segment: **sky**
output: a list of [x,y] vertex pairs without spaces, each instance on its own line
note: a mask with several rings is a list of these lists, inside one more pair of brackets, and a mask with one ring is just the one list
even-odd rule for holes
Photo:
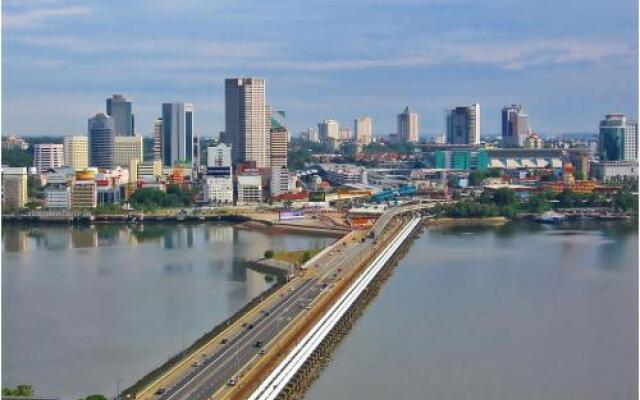
[[589,1],[581,0],[323,0],[242,1],[234,0],[111,0],[107,1],[3,0],[2,5],[2,134],[34,135],[39,134],[86,134],[88,117],[105,110],[105,99],[120,92],[133,101],[137,133],[149,137],[163,102],[193,102],[196,130],[202,136],[216,136],[224,127],[224,78],[255,75],[267,79],[267,102],[275,109],[287,111],[287,124],[293,135],[330,117],[352,128],[355,116],[372,116],[374,135],[385,135],[396,131],[396,115],[407,106],[419,114],[421,138],[444,132],[446,109],[478,102],[481,106],[481,135],[500,134],[500,108],[513,102],[525,106],[533,130],[548,136],[570,132],[594,132],[605,113],[620,112],[638,118],[638,8],[636,0]]

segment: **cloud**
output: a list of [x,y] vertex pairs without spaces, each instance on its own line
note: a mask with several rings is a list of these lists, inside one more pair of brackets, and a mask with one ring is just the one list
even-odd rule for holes
[[10,29],[22,29],[36,26],[46,20],[54,18],[63,18],[89,14],[91,11],[88,7],[80,6],[68,6],[70,7],[47,8],[36,9],[34,10],[10,14],[4,13],[3,18],[3,27]]

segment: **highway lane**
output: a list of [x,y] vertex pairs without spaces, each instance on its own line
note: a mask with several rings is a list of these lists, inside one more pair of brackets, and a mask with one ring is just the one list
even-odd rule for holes
[[[285,295],[268,310],[250,323],[254,325],[253,329],[242,330],[237,336],[230,338],[226,346],[201,362],[197,367],[179,377],[166,392],[156,398],[162,400],[207,399],[225,385],[229,378],[237,376],[238,372],[244,370],[245,366],[259,355],[260,349],[255,346],[257,341],[261,341],[265,349],[269,348],[271,341],[286,329],[288,325],[306,310],[306,306],[317,300],[324,291],[331,290],[335,281],[339,279],[372,251],[376,251],[374,240],[366,239],[362,241],[349,241],[335,246],[332,250],[308,267],[313,277],[307,277],[290,292]],[[394,210],[383,215],[375,224],[376,239],[398,211]]]

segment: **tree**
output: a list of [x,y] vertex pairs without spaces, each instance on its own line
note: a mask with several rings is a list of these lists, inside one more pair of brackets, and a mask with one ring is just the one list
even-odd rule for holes
[[583,180],[585,179],[585,175],[583,171],[576,171],[574,174],[574,178],[577,180]]
[[302,256],[302,262],[304,263],[310,260],[311,258],[311,252],[309,251],[305,251]]
[[33,396],[34,392],[32,386],[28,384],[22,384],[15,387],[16,388],[6,387],[2,387],[2,395],[5,396],[28,397]]
[[549,210],[551,207],[544,194],[534,194],[529,199],[528,208],[530,212],[537,213],[541,213]]
[[31,153],[27,150],[23,150],[19,148],[10,148],[8,149],[2,149],[2,160],[3,164],[8,165],[14,167],[30,167],[32,164],[32,157]]
[[557,197],[557,199],[559,202],[559,206],[562,208],[568,208],[573,207],[576,203],[576,197],[572,191],[568,189],[564,189]]
[[81,400],[107,400],[107,399],[104,395],[100,394],[92,394]]
[[498,206],[509,206],[515,202],[515,193],[512,189],[508,188],[501,188],[496,190],[493,196],[493,199]]
[[479,186],[482,182],[483,180],[486,176],[485,172],[481,171],[474,171],[469,174],[469,184],[472,186]]
[[274,251],[272,250],[268,250],[264,252],[264,257],[268,259],[273,258],[274,255]]
[[622,191],[618,191],[615,195],[613,199],[613,203],[616,210],[619,210],[625,212],[632,209],[635,206],[637,206],[637,200],[634,195],[628,192]]

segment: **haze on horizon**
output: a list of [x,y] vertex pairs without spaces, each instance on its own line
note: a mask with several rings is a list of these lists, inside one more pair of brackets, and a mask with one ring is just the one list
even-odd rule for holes
[[2,1],[2,134],[86,134],[87,119],[104,108],[105,98],[120,92],[133,101],[137,134],[150,135],[163,102],[188,101],[194,104],[197,133],[216,137],[224,127],[224,77],[259,76],[267,79],[267,98],[273,109],[286,110],[292,135],[329,117],[352,128],[354,116],[372,115],[376,136],[395,132],[396,114],[406,106],[419,113],[421,138],[444,132],[444,110],[459,105],[481,103],[483,136],[499,133],[501,106],[513,103],[524,104],[534,132],[557,134],[568,132],[596,132],[598,121],[608,112],[622,112],[637,119],[638,99],[638,13],[636,0],[613,0],[608,2],[479,0],[317,1],[246,2],[191,0],[134,1],[8,0]]

